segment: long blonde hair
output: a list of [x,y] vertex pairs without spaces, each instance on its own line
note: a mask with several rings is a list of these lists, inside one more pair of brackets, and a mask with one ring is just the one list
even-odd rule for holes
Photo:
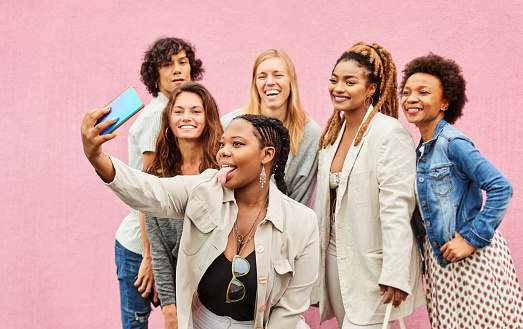
[[293,63],[287,54],[282,51],[272,49],[268,49],[258,55],[253,66],[250,99],[244,109],[244,114],[261,114],[261,99],[256,86],[256,73],[257,69],[262,62],[269,59],[278,58],[281,60],[290,78],[290,89],[289,100],[287,104],[287,110],[285,118],[283,121],[284,126],[288,129],[290,137],[290,154],[296,154],[297,151],[303,137],[305,125],[309,118],[300,101],[296,72]]

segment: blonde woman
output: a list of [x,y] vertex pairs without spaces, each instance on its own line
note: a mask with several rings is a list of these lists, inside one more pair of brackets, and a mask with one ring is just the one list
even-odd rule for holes
[[299,92],[296,72],[293,63],[287,54],[280,50],[270,49],[259,54],[253,66],[250,99],[246,105],[222,117],[222,124],[225,128],[232,119],[242,114],[260,114],[279,119],[289,131],[290,137],[290,152],[286,167],[285,182],[287,186],[289,196],[300,203],[311,206],[311,196],[316,184],[316,178],[318,159],[318,143],[321,133],[321,127],[308,116],[301,103]]

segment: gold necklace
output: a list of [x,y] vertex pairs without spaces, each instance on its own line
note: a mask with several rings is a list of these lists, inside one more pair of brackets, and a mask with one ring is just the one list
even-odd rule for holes
[[267,197],[254,222],[249,231],[244,235],[240,234],[237,222],[237,217],[234,225],[235,233],[238,244],[237,251],[237,255],[239,255],[244,245],[246,244],[252,239],[253,235],[251,235],[245,242],[244,240],[246,237],[250,235],[253,230],[255,226],[255,225],[268,202],[268,196],[269,198],[268,194]]

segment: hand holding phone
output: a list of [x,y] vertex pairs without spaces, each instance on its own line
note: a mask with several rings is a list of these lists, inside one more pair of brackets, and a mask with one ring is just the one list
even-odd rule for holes
[[134,87],[130,87],[105,107],[110,107],[110,112],[106,114],[97,120],[97,124],[107,119],[116,117],[118,119],[114,123],[100,132],[100,135],[104,135],[112,132],[115,130],[140,110],[142,109],[144,105],[137,93]]

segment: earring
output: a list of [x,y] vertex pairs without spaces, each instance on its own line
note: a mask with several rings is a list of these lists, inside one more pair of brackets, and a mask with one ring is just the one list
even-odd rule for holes
[[156,80],[155,85],[155,89],[158,89],[158,84]]
[[264,166],[262,166],[261,175],[260,173],[260,178],[261,188],[263,188],[263,187],[266,182],[266,174]]
[[173,142],[168,139],[168,133],[169,127],[166,127],[165,132],[165,139],[169,142]]
[[[366,96],[364,100],[364,104],[365,107],[366,108],[368,109],[373,102],[373,100],[372,96]],[[367,105],[365,104],[368,98],[369,100],[370,98],[369,105]]]

